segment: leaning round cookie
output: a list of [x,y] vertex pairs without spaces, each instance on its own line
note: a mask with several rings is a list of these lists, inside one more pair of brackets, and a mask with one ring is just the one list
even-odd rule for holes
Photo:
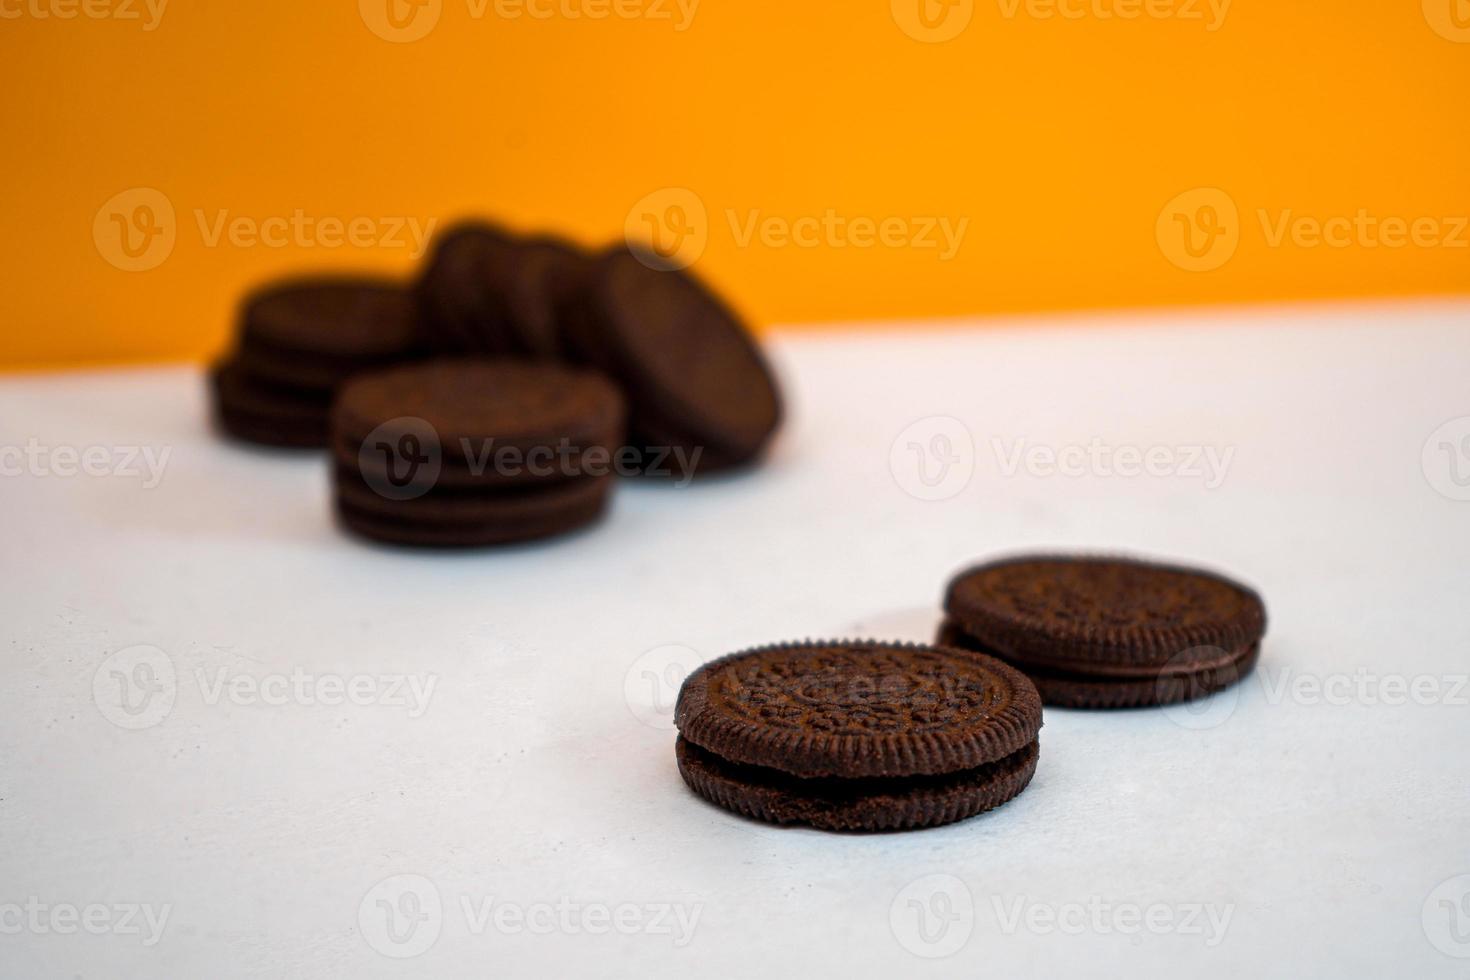
[[1033,684],[1019,672],[991,658],[957,649],[910,644],[847,640],[780,644],[733,654],[700,667],[685,680],[676,703],[675,720],[682,737],[679,757],[683,778],[696,793],[724,807],[777,822],[804,822],[830,828],[873,830],[935,825],[988,809],[1014,796],[1026,785],[1035,763],[1042,705]]
[[293,387],[329,391],[354,374],[422,356],[422,331],[418,307],[410,290],[389,280],[357,277],[320,277],[279,282],[255,291],[244,302],[241,312],[239,364],[258,378]]
[[611,457],[623,441],[626,411],[621,393],[601,375],[591,371],[543,362],[477,359],[439,359],[363,375],[342,387],[332,411],[333,449],[339,464],[359,470],[370,481],[386,476],[398,462],[398,446],[411,446],[454,484],[485,487],[519,483],[541,483],[602,474],[601,461]]
[[430,343],[438,353],[557,359],[563,352],[560,321],[567,304],[577,293],[589,261],[576,246],[551,236],[522,239],[498,227],[481,222],[464,222],[449,228],[439,238],[416,288]]
[[780,424],[782,410],[776,382],[760,348],[743,323],[710,290],[683,270],[663,268],[651,254],[620,246],[603,253],[586,277],[586,286],[566,322],[566,342],[574,357],[605,372],[624,387],[630,403],[629,427],[633,436],[690,454],[697,447],[710,459],[729,467],[750,462],[764,450]]
[[[1195,700],[1232,686],[1251,672],[1259,659],[1260,647],[1259,642],[1223,663],[1191,670],[1161,669],[1154,677],[1110,678],[1035,667],[1023,668],[1035,685],[1044,704],[1056,707],[1082,709],[1117,709],[1168,705]],[[945,620],[937,634],[936,643],[993,655],[991,651],[969,636],[953,620]]]

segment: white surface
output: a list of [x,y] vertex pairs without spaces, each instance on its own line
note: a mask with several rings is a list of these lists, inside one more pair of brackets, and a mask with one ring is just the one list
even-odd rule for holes
[[[1470,505],[1435,491],[1449,476],[1421,465],[1426,439],[1445,421],[1470,414],[1470,309],[1444,306],[1145,318],[786,338],[775,345],[794,411],[778,453],[759,473],[685,488],[626,485],[602,528],[546,546],[459,556],[368,548],[333,528],[322,459],[240,450],[209,435],[199,379],[184,369],[0,381],[0,446],[171,448],[159,486],[129,476],[5,476],[0,742],[0,972],[7,976],[789,975],[1466,976],[1470,951],[1470,886],[1470,864],[1470,690],[1455,685],[1470,667]],[[647,724],[642,669],[662,667],[658,646],[686,644],[700,660],[763,641],[838,633],[926,639],[947,576],[974,558],[1032,546],[1126,550],[1216,565],[1260,587],[1272,616],[1261,672],[1195,714],[1047,712],[1037,778],[1016,802],[967,823],[909,835],[843,836],[754,825],[699,801],[678,780],[667,724]],[[1215,490],[1187,476],[1005,476],[991,444],[1085,445],[1095,436],[1107,445],[1235,447],[1226,477]],[[699,917],[686,946],[671,935],[570,932],[475,931],[469,906],[674,904]],[[393,704],[263,704],[211,690],[224,677],[411,675],[437,684],[421,717]],[[976,441],[973,477],[954,498],[930,503],[909,496],[889,470],[894,437],[929,415],[961,419]],[[177,672],[172,711],[141,731],[116,726],[92,696],[116,680],[110,654],[141,644],[159,648]],[[125,933],[59,935],[4,911],[33,898],[49,907],[136,903],[171,909],[160,941]],[[384,937],[376,883],[395,874],[423,875],[442,899],[442,914],[402,947]],[[1346,676],[1429,678],[1433,704],[1386,704],[1382,686],[1316,703],[1295,684]],[[1206,911],[1191,927],[1156,932],[1134,920],[1156,905],[1154,924]],[[921,938],[910,898],[951,918]],[[1221,938],[1207,911],[1230,917]]]

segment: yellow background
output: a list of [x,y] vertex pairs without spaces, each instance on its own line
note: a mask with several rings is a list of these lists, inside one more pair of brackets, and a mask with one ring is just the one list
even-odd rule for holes
[[[1470,46],[1470,0],[1235,0],[1217,24],[1207,0],[1063,0],[1080,19],[1010,0],[962,0],[948,15],[969,20],[953,39],[933,44],[908,36],[915,10],[885,0],[702,0],[683,31],[674,0],[658,0],[668,19],[615,15],[649,10],[654,0],[547,0],[537,12],[448,0],[396,12],[437,20],[421,40],[397,44],[369,29],[388,0],[172,0],[152,31],[144,0],[88,0],[93,15],[125,2],[142,20],[90,17],[77,0],[0,0],[0,116],[6,165],[0,192],[5,323],[0,364],[15,366],[207,356],[227,343],[234,301],[247,285],[286,271],[351,268],[407,273],[415,265],[407,247],[326,247],[307,238],[276,247],[205,239],[221,214],[256,222],[275,216],[442,219],[477,211],[595,243],[621,234],[636,203],[663,188],[687,188],[708,211],[696,267],[760,325],[999,312],[1446,293],[1470,287],[1470,249],[1409,243],[1399,248],[1271,243],[1258,216],[1449,218],[1470,214]],[[804,247],[735,234],[752,216],[786,221],[830,211],[844,220],[939,217],[969,221],[954,257],[906,245]],[[1236,251],[1219,267],[1193,272],[1171,261],[1160,214],[1176,194],[1216,187],[1238,207]],[[175,248],[156,268],[126,272],[107,260],[105,202],[134,187],[159,190],[175,210]]]

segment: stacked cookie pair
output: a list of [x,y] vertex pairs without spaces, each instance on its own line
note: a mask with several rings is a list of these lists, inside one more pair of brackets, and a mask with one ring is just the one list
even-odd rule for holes
[[332,412],[332,442],[337,510],[345,527],[383,542],[423,547],[459,547],[507,544],[555,535],[593,523],[605,512],[613,480],[612,461],[624,439],[626,409],[620,391],[596,373],[549,363],[467,359],[432,360],[359,377],[343,387]]
[[210,370],[216,422],[232,437],[252,443],[289,448],[319,448],[327,445],[331,402],[338,387],[352,376],[423,356],[424,346],[418,306],[407,288],[377,279],[342,278],[292,281],[256,292],[242,304],[235,349]]
[[997,657],[1027,674],[1037,686],[1045,704],[1073,708],[1123,708],[1170,704],[1199,698],[1228,686],[1254,669],[1266,625],[1265,608],[1257,592],[1222,575],[1181,566],[1119,558],[1092,557],[1020,556],[981,564],[956,576],[947,588],[938,642]]
[[899,830],[935,826],[967,818],[1012,799],[1028,786],[1037,765],[1042,704],[1076,707],[1126,707],[1186,701],[1219,690],[1253,669],[1265,627],[1265,608],[1255,591],[1216,574],[1132,559],[1017,557],[976,566],[951,582],[946,603],[949,615],[936,646],[860,641],[786,644],[735,654],[700,667],[683,683],[675,709],[677,767],[690,790],[717,805],[757,819],[834,830]]

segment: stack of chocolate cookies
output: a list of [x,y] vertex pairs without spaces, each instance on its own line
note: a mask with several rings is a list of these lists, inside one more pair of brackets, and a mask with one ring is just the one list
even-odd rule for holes
[[683,684],[676,705],[676,756],[681,776],[695,793],[720,806],[766,822],[805,824],[828,830],[895,830],[934,826],[964,819],[1010,800],[1027,787],[1038,761],[1042,706],[1035,687],[1022,673],[990,657],[953,649],[871,641],[786,643],[734,654],[699,667]]
[[332,412],[332,441],[337,509],[343,523],[356,533],[382,542],[423,547],[461,547],[505,544],[556,535],[593,523],[605,512],[613,480],[613,461],[624,441],[626,410],[621,393],[602,376],[585,370],[544,362],[468,359],[432,360],[362,376],[343,386]]
[[[220,427],[234,438],[273,446],[332,447],[337,463],[337,507],[346,528],[374,539],[421,545],[488,545],[541,537],[587,524],[604,512],[613,474],[685,478],[753,463],[765,452],[783,414],[774,376],[748,329],[712,292],[683,270],[668,267],[654,254],[621,243],[594,255],[554,236],[520,236],[483,222],[463,222],[441,234],[417,282],[410,288],[375,279],[295,280],[256,292],[243,304],[237,349],[211,371],[214,408]],[[461,450],[461,443],[537,452],[560,447],[575,458],[552,475],[508,474]],[[582,467],[584,450],[592,450],[596,474]]]
[[1199,698],[1235,683],[1255,667],[1266,626],[1265,607],[1257,592],[1224,576],[1196,569],[1125,558],[1041,556],[1013,557],[981,564],[956,576],[948,586],[938,642],[984,653],[1011,664],[1032,678],[1046,704],[1074,708],[1121,708],[1168,704]]
[[279,284],[252,294],[241,307],[237,348],[210,371],[216,418],[222,430],[236,439],[265,445],[298,448],[324,448],[328,443],[328,420],[332,399],[340,383],[358,374],[422,356],[423,347],[418,308],[409,290],[386,280],[357,278],[300,280]]

